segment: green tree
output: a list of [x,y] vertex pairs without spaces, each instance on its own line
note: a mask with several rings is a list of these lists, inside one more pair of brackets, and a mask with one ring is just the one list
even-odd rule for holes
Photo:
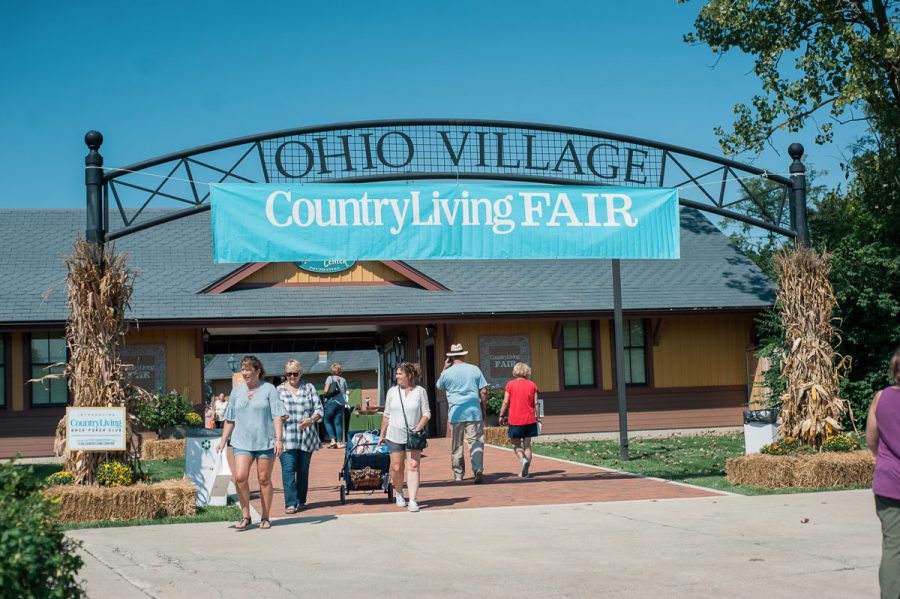
[[819,144],[831,141],[834,123],[863,119],[893,148],[895,156],[900,154],[900,38],[897,31],[899,16],[896,2],[888,0],[710,0],[700,9],[693,31],[683,38],[689,43],[705,43],[720,56],[734,49],[754,57],[754,71],[761,83],[762,92],[754,96],[748,104],[740,103],[734,107],[736,117],[732,130],[716,129],[725,153],[759,152],[776,131],[798,132],[816,112],[827,111],[832,118],[815,124]]
[[900,197],[900,169],[892,148],[863,151],[854,161],[852,167],[857,174],[845,194],[833,191],[819,199],[810,215],[810,226],[814,245],[830,253],[831,280],[839,306],[837,315],[841,320],[842,339],[838,351],[853,358],[852,368],[843,382],[843,394],[851,402],[856,423],[862,423],[874,392],[889,383],[888,370],[889,358],[900,342]]
[[[895,0],[710,0],[700,9],[693,31],[685,36],[687,43],[705,43],[719,56],[734,50],[751,56],[762,90],[749,101],[735,105],[735,120],[730,128],[720,127],[716,130],[725,153],[759,152],[776,132],[797,132],[823,111],[831,118],[813,122],[819,143],[830,142],[834,125],[851,120],[866,120],[870,135],[848,149],[847,174],[851,177],[846,191],[810,190],[813,204],[809,220],[813,246],[830,256],[830,279],[838,304],[836,316],[839,320],[838,352],[853,357],[853,366],[842,384],[842,395],[849,400],[859,424],[875,390],[887,383],[887,360],[900,341],[900,117],[900,10]],[[770,274],[771,258],[782,242],[752,234],[747,228],[735,228],[734,242]],[[777,360],[784,337],[771,312],[760,320],[764,348]],[[743,203],[737,208],[752,216],[759,216],[760,205]]]

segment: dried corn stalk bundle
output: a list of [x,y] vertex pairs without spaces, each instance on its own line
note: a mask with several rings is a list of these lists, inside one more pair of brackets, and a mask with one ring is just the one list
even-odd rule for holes
[[832,347],[831,341],[839,338],[832,315],[836,302],[832,287],[828,279],[829,267],[824,259],[808,248],[799,247],[782,253],[776,259],[776,270],[779,279],[778,302],[781,321],[785,334],[785,346],[781,373],[787,388],[781,397],[782,405],[779,430],[782,435],[795,437],[808,446],[820,447],[822,442],[841,428],[840,421],[848,406],[846,401],[839,397],[840,374],[849,364],[849,359],[840,357]]
[[[119,348],[128,329],[125,313],[132,297],[134,273],[126,268],[126,255],[116,255],[111,244],[104,251],[98,246],[79,239],[75,244],[73,253],[66,261],[69,316],[66,327],[66,340],[70,358],[62,376],[67,378],[75,407],[126,407],[128,416],[126,423],[126,452],[110,453],[72,451],[66,454],[65,469],[73,474],[75,484],[94,484],[98,465],[107,458],[130,459],[137,454],[141,436],[135,433],[135,394],[138,390],[129,385],[119,354]],[[64,417],[57,426],[55,448],[57,455],[61,455],[65,449],[66,424]]]

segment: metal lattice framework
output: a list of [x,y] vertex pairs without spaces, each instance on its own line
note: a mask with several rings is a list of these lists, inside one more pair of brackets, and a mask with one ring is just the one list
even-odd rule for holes
[[[209,209],[209,184],[225,182],[263,183],[348,182],[436,179],[486,179],[555,184],[574,184],[680,188],[680,203],[782,235],[796,238],[806,226],[796,222],[793,198],[796,194],[790,177],[770,174],[759,168],[677,146],[605,132],[547,125],[499,121],[422,119],[416,120],[354,122],[279,131],[220,142],[173,153],[118,169],[106,169],[102,175],[103,196],[97,241],[112,240],[134,232]],[[96,133],[99,143],[87,142],[95,155],[103,138]],[[796,167],[803,147],[791,151]],[[154,213],[156,208],[169,208],[165,213]]]

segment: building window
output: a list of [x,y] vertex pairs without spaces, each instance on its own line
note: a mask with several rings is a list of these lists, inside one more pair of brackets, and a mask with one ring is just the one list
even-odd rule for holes
[[6,364],[6,346],[4,337],[0,335],[0,409],[7,408],[6,391],[6,381],[7,377]]
[[[34,333],[31,339],[31,379],[38,379],[48,374],[60,374],[64,372],[64,365],[54,365],[66,361],[67,357],[65,339],[61,335],[49,333]],[[68,392],[67,381],[62,378],[54,378],[31,384],[31,407],[64,406],[68,403]]]
[[643,385],[647,383],[646,368],[646,342],[644,321],[640,319],[625,319],[624,324],[624,347],[625,369],[625,382],[629,385]]
[[591,387],[595,387],[595,348],[593,327],[591,321],[573,321],[564,323],[562,334],[563,368],[564,384],[565,389]]

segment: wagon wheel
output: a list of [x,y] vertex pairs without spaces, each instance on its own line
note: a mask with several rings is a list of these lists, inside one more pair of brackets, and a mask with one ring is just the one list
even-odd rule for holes
[[340,487],[340,502],[343,506],[346,502],[346,490],[344,485],[343,483]]

